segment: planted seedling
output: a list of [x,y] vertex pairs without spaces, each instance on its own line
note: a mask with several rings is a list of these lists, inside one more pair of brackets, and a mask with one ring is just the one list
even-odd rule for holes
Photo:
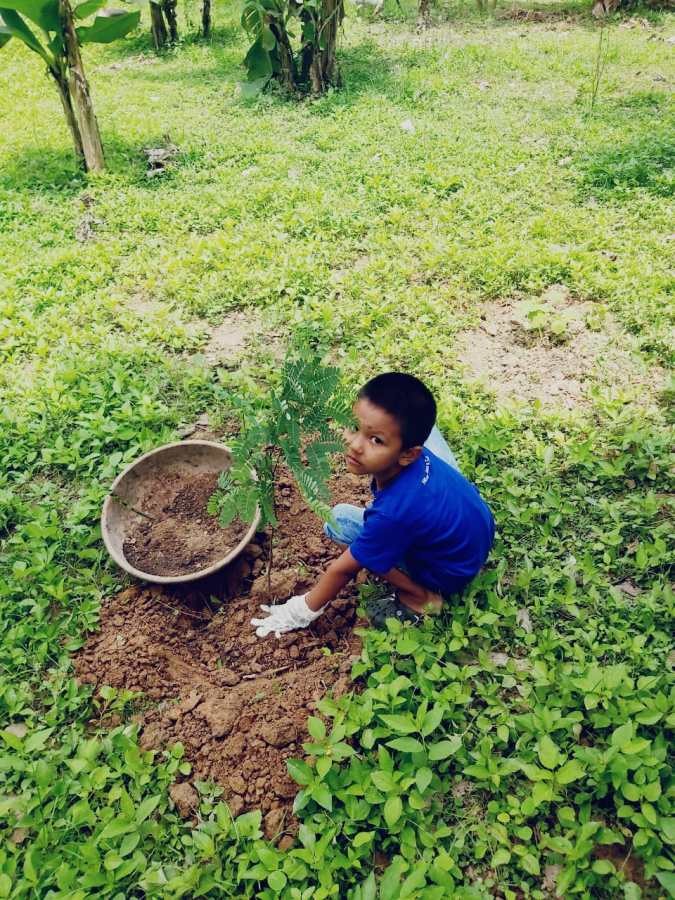
[[[207,510],[225,528],[237,517],[246,522],[252,522],[259,507],[261,514],[261,525],[276,526],[275,485],[279,468],[283,464],[290,471],[310,508],[320,518],[329,519],[331,515],[328,484],[331,456],[342,449],[342,442],[338,438],[337,427],[347,421],[348,403],[339,388],[339,369],[323,364],[318,354],[305,348],[288,356],[283,366],[279,383],[261,407],[242,404],[240,410],[242,425],[238,437],[232,442],[233,464],[230,469],[220,475],[217,489],[208,502]],[[271,574],[274,541],[270,542],[268,580]]]
[[516,314],[519,322],[526,331],[535,332],[541,337],[545,336],[555,342],[564,342],[569,336],[568,332],[569,316],[549,304],[537,300],[520,302],[516,308]]

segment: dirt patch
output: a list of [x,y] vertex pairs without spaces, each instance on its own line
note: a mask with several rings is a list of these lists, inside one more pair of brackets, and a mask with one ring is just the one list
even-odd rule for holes
[[108,65],[99,67],[99,71],[106,72],[112,72],[127,69],[136,69],[151,66],[157,66],[161,59],[155,55],[141,55],[131,56],[125,59],[114,62]]
[[226,529],[220,526],[216,517],[209,515],[206,508],[209,499],[217,487],[218,473],[181,473],[163,470],[150,478],[146,494],[152,498],[152,510],[143,510],[147,516],[133,521],[123,546],[125,558],[139,571],[150,574],[171,576],[188,574],[202,570],[221,559],[238,544],[249,527],[237,518]]
[[210,337],[208,342],[201,352],[209,365],[216,365],[226,363],[236,358],[244,348],[250,337],[258,333],[259,324],[254,316],[250,313],[239,311],[233,311],[225,317],[220,324],[210,329]]
[[[570,409],[593,404],[588,388],[594,384],[624,390],[631,386],[640,388],[644,397],[653,396],[664,385],[664,371],[654,366],[647,366],[637,355],[630,352],[631,338],[619,328],[608,312],[595,304],[576,300],[564,285],[552,285],[535,302],[535,318],[528,318],[527,304],[513,300],[492,303],[483,310],[480,327],[460,335],[458,350],[460,361],[466,366],[470,379],[484,382],[496,395],[498,400],[540,401],[543,405],[556,405]],[[564,325],[564,331],[557,335],[553,330]],[[531,328],[538,321],[544,322],[541,328]]]
[[[306,720],[327,690],[338,696],[350,687],[349,671],[361,645],[353,630],[356,619],[354,589],[348,589],[310,628],[275,638],[257,639],[249,620],[260,613],[259,604],[272,598],[283,600],[308,588],[339,549],[323,536],[320,525],[289,480],[283,480],[277,492],[279,526],[275,540],[272,590],[268,593],[264,562],[269,550],[269,536],[261,534],[232,565],[210,579],[189,587],[136,586],[109,599],[102,608],[100,631],[92,636],[75,661],[78,676],[82,682],[141,691],[154,703],[139,718],[142,727],[141,742],[144,748],[162,748],[181,740],[193,767],[194,778],[218,782],[234,815],[251,808],[262,808],[266,833],[271,839],[289,827],[291,803],[298,788],[287,774],[286,758],[303,756],[302,743],[307,740]],[[369,496],[367,483],[343,473],[332,482],[334,500],[363,504]],[[188,815],[194,797],[186,790],[176,797]]]
[[576,23],[582,21],[583,17],[579,14],[572,13],[563,9],[556,10],[530,9],[514,7],[498,11],[495,15],[496,19],[503,20],[526,22],[534,22],[538,23],[547,22],[558,22],[562,21],[572,23]]
[[648,881],[645,877],[645,871],[644,864],[640,858],[632,855],[631,848],[623,845],[615,844],[611,845],[597,845],[594,849],[592,854],[594,859],[609,860],[617,871],[622,872],[626,880],[634,883],[644,890],[656,886],[654,881]]

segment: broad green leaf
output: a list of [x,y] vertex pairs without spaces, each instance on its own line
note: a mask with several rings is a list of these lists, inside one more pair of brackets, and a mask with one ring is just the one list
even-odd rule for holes
[[313,799],[321,806],[328,811],[332,811],[332,796],[328,788],[325,783],[321,782],[315,785],[310,789],[310,793]]
[[675,897],[675,872],[658,871],[654,873],[656,878],[664,889],[668,892],[671,897]]
[[374,872],[371,871],[367,878],[361,885],[361,900],[376,900],[377,887]]
[[636,785],[629,782],[624,782],[621,786],[621,792],[626,799],[632,802],[638,802],[641,797],[641,789]]
[[632,722],[627,722],[614,730],[611,739],[611,745],[622,749],[624,745],[632,739],[634,732],[634,727]]
[[668,843],[671,844],[675,843],[675,817],[664,817],[666,816],[660,818],[659,826],[661,830],[663,839]]
[[492,867],[496,867],[508,864],[511,858],[511,853],[505,848],[499,848],[493,855],[490,863]]
[[310,716],[307,721],[308,730],[310,735],[316,740],[321,741],[326,737],[326,730],[325,725],[322,720],[314,716]]
[[85,0],[73,8],[73,14],[75,19],[83,20],[105,6],[108,0]]
[[273,33],[269,27],[263,26],[261,31],[260,42],[264,50],[271,51],[275,49],[277,42]]
[[540,739],[538,747],[538,756],[543,766],[550,770],[555,768],[559,764],[560,754],[558,748],[548,734]]
[[117,816],[107,823],[97,838],[100,840],[108,840],[128,833],[136,829],[136,824],[123,816]]
[[540,875],[540,865],[538,860],[532,853],[528,853],[522,857],[521,862],[522,867],[531,875]]
[[450,739],[441,741],[429,746],[429,759],[433,761],[437,761],[445,759],[455,754],[462,747],[462,738],[458,735],[454,735]]
[[121,38],[138,26],[140,19],[140,10],[126,12],[114,10],[106,15],[97,16],[91,26],[81,26],[76,29],[78,37],[81,43],[109,43]]
[[325,777],[332,767],[332,760],[327,757],[322,757],[317,760],[316,765],[316,770],[320,779],[326,778]]
[[432,708],[425,716],[420,730],[422,735],[426,737],[434,731],[440,724],[443,718],[444,712],[444,707],[440,704],[435,704]]
[[640,807],[642,813],[645,818],[651,825],[656,826],[658,821],[658,818],[655,807],[650,803],[646,802],[642,802]]
[[59,29],[59,21],[58,0],[3,0],[0,9],[0,15],[4,15],[4,10],[10,10],[14,11],[24,18],[28,18],[46,32],[52,32]]
[[147,819],[155,810],[161,799],[161,795],[155,795],[146,798],[139,806],[136,813],[136,824],[139,825]]
[[307,764],[307,763],[302,760],[293,758],[289,758],[286,762],[287,769],[291,777],[295,781],[300,785],[305,786],[309,784],[313,777],[312,771]]
[[414,753],[423,752],[424,747],[420,741],[411,737],[400,737],[387,742],[387,746],[405,753]]
[[287,881],[287,876],[280,869],[269,874],[267,880],[270,888],[276,893],[280,893],[286,885]]
[[556,773],[556,778],[559,783],[565,785],[581,778],[585,774],[585,770],[581,762],[576,759],[572,759],[560,768]]
[[417,732],[417,727],[411,716],[406,716],[395,714],[389,715],[382,715],[381,718],[384,723],[392,730],[403,734],[408,734]]
[[402,802],[399,796],[392,796],[387,799],[384,806],[384,818],[388,826],[391,827],[398,821],[402,813]]
[[256,82],[263,79],[269,80],[272,76],[273,72],[272,64],[269,52],[257,40],[249,49],[244,60],[244,64],[247,70],[249,82]]
[[27,47],[42,57],[49,66],[52,62],[48,52],[37,39],[31,29],[15,11],[4,8],[0,8],[0,15],[3,23],[0,27],[0,33],[16,37],[23,41]]
[[376,832],[370,831],[366,832],[360,832],[356,834],[352,840],[352,844],[355,848],[363,845],[373,840]]
[[397,783],[391,774],[380,770],[376,770],[371,775],[372,782],[377,788],[385,793],[388,793],[397,789]]
[[415,781],[420,794],[424,794],[424,793],[431,782],[433,777],[432,771],[427,767],[423,767],[416,771]]
[[594,873],[602,875],[615,874],[615,868],[609,860],[605,859],[599,859],[594,862],[592,866],[592,870]]

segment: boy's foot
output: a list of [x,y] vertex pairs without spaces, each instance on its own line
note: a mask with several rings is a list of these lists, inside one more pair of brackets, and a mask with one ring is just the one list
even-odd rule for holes
[[402,622],[406,621],[416,623],[420,621],[421,615],[416,613],[401,602],[395,594],[391,594],[384,597],[370,600],[366,602],[365,607],[366,613],[372,625],[378,628],[384,628],[386,624],[386,619],[392,618]]

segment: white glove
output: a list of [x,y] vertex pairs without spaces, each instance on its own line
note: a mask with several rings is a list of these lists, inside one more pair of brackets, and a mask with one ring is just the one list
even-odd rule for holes
[[266,618],[255,618],[251,620],[251,624],[256,627],[256,635],[262,638],[274,633],[278,639],[282,633],[309,626],[323,612],[323,608],[317,611],[312,611],[306,604],[306,594],[293,596],[286,603],[271,606],[261,605],[260,609],[269,614]]

